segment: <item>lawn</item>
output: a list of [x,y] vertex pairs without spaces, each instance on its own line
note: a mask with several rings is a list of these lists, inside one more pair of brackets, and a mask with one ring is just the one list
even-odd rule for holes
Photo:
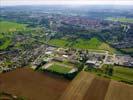
[[59,64],[54,64],[47,69],[49,70],[60,73],[67,73],[72,69],[67,67],[66,67],[58,65]]
[[126,22],[133,23],[133,18],[120,18],[108,17],[107,20],[116,21],[122,22]]
[[20,30],[24,30],[26,26],[27,25],[21,24],[20,24],[13,22],[4,21],[0,21],[0,33],[7,32],[11,32]]

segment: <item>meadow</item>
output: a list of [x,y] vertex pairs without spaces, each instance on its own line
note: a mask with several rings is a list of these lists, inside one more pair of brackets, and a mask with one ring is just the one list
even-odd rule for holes
[[87,39],[76,39],[75,41],[71,41],[67,39],[51,39],[49,42],[49,44],[54,45],[60,47],[69,47],[79,49],[85,49],[100,50],[105,50],[111,52],[109,53],[113,53],[117,51],[106,43],[104,42],[103,42],[97,38],[93,37],[95,38]]
[[133,84],[133,69],[132,68],[128,68],[123,66],[118,66],[114,65],[113,68],[113,72],[112,76],[110,76],[104,73],[106,72],[103,70],[106,66],[107,65],[103,65],[102,69],[90,68],[86,68],[85,71],[93,73],[99,76],[107,77],[108,78],[118,81],[124,82],[129,84]]
[[8,32],[20,31],[25,29],[26,27],[27,26],[23,24],[19,24],[15,22],[4,21],[0,21],[0,33],[7,33],[5,32],[9,33]]
[[125,67],[118,66],[114,66],[114,73],[112,77],[113,78],[117,80],[122,81],[131,82],[133,85],[133,69]]
[[133,23],[133,18],[119,18],[109,17],[105,20],[115,21],[124,22]]

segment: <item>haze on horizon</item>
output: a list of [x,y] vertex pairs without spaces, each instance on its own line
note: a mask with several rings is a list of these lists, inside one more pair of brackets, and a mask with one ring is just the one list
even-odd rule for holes
[[8,6],[23,5],[133,5],[133,0],[1,0],[0,2],[0,6]]

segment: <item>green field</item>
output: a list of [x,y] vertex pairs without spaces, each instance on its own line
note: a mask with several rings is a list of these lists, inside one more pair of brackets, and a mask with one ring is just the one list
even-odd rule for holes
[[120,66],[115,66],[114,64],[113,68],[113,72],[112,76],[110,76],[106,74],[105,75],[105,70],[103,70],[106,66],[107,65],[103,65],[102,69],[93,68],[89,67],[86,68],[85,71],[93,73],[97,75],[104,76],[102,77],[107,77],[114,80],[121,81],[126,83],[133,84],[133,68],[129,68]]
[[125,49],[120,49],[123,51],[127,53],[133,53],[133,48],[123,48]]
[[5,49],[10,45],[11,41],[10,39],[8,40],[9,39],[5,39],[3,43],[2,42],[2,46],[0,43],[0,50],[4,50]]
[[26,28],[26,25],[22,24],[20,24],[13,22],[4,21],[0,21],[0,33],[11,32],[23,30]]
[[54,64],[47,69],[48,70],[49,70],[60,73],[67,73],[72,69],[67,67],[66,67],[58,65],[59,64]]
[[120,81],[124,81],[131,82],[133,83],[133,69],[131,68],[122,67],[118,66],[114,66],[114,73],[112,78],[116,79]]
[[106,43],[103,42],[96,38],[92,38],[90,39],[78,39],[74,41],[71,41],[67,39],[53,39],[49,41],[49,44],[61,47],[69,47],[81,49],[85,49],[100,50],[106,50],[110,52],[110,53],[114,53],[115,51],[115,49],[111,47]]
[[96,49],[103,43],[101,41],[96,38],[92,38],[89,40],[81,39],[77,39],[74,45],[73,46],[74,48],[87,49]]
[[65,39],[53,39],[49,41],[49,44],[61,47],[65,47],[70,43]]
[[124,22],[133,23],[133,18],[119,18],[109,17],[105,20],[115,21]]
[[[16,31],[21,31],[25,29],[26,27],[27,26],[23,24],[19,24],[14,22],[2,21],[0,21],[0,50],[4,50],[8,47],[9,47],[12,42],[11,38],[12,36],[12,34],[9,34]],[[3,33],[5,34],[2,34]]]

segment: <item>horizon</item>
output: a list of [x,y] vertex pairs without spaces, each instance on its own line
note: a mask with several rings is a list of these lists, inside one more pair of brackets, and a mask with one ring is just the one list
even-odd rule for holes
[[129,5],[133,5],[133,0],[127,0],[129,1],[123,0],[44,0],[46,1],[42,0],[38,0],[37,2],[34,0],[27,0],[29,1],[25,0],[22,1],[18,0],[1,0],[0,6],[20,6],[25,5],[29,6],[34,5],[32,6],[37,5],[69,5],[73,6],[88,5],[124,5],[122,6],[126,5],[124,6],[128,5],[131,6]]

